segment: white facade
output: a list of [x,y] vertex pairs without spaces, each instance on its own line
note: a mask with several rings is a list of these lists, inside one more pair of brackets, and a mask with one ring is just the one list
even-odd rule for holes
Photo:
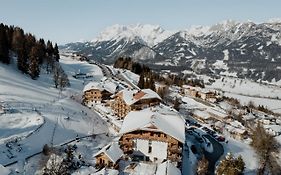
[[156,141],[152,141],[140,139],[135,139],[134,142],[135,143],[134,148],[135,151],[139,151],[149,158],[152,161],[162,162],[165,159],[167,159],[167,157],[168,143],[164,142]]
[[94,101],[96,100],[93,100],[89,101],[87,104],[86,102],[86,106],[90,108],[91,107],[95,106],[97,104],[101,104],[101,101],[98,100]]

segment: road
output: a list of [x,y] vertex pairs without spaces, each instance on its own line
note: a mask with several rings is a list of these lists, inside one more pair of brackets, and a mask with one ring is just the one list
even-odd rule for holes
[[209,162],[209,166],[208,169],[210,173],[210,175],[214,175],[215,173],[214,174],[216,163],[220,158],[223,154],[224,153],[224,149],[222,145],[223,144],[221,144],[212,137],[209,135],[204,135],[211,143],[213,147],[214,152],[210,153],[206,151],[204,151],[204,154],[206,158],[207,158]]

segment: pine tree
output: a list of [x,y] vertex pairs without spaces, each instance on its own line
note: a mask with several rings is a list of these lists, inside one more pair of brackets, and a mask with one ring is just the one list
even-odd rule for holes
[[37,46],[33,46],[30,53],[29,58],[30,56],[29,72],[30,75],[32,79],[34,79],[38,78],[40,73],[39,60],[39,49],[41,49]]
[[58,62],[60,58],[59,52],[57,44],[55,44],[54,49],[54,54],[53,52],[54,56],[54,59]]
[[46,56],[46,47],[44,39],[40,38],[42,39],[39,39],[38,45],[39,49],[39,64],[41,65],[42,64],[44,59]]
[[18,27],[14,29],[12,41],[12,50],[17,53],[18,56],[17,61],[17,65],[18,69],[24,73],[28,73],[27,58],[28,55],[25,48],[25,40],[24,31]]
[[1,22],[0,27],[0,61],[4,63],[8,64],[10,63],[9,52],[9,48],[8,41],[6,33],[5,27]]
[[53,79],[55,86],[55,88],[58,88],[59,83],[60,71],[60,66],[57,64],[55,64],[53,71]]
[[24,48],[20,48],[17,53],[18,53],[17,64],[18,69],[21,71],[23,72],[21,73],[28,73],[28,65],[27,60],[28,62],[27,58],[27,54]]
[[145,81],[144,78],[144,74],[143,72],[140,76],[138,84],[138,87],[142,89],[144,88]]
[[51,41],[48,40],[47,43],[47,49],[46,47],[47,54],[49,57],[53,57],[54,53],[54,49]]

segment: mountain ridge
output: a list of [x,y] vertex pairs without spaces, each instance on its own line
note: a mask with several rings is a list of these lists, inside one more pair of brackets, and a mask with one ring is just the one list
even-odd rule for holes
[[[261,80],[272,81],[275,77],[275,81],[281,80],[281,22],[277,20],[274,22],[258,23],[250,22],[238,22],[229,20],[207,27],[199,26],[191,28],[187,30],[175,31],[168,36],[168,32],[158,26],[148,25],[125,26],[119,25],[113,27],[114,31],[110,33],[112,27],[107,29],[107,31],[102,33],[97,39],[92,42],[66,44],[61,49],[71,50],[85,55],[92,59],[108,64],[112,64],[118,56],[127,56],[131,57],[137,61],[147,64],[158,69],[173,69],[180,67],[177,71],[191,70],[197,73],[202,74],[230,75],[242,78],[248,78],[256,81]],[[155,32],[150,35],[151,31]]]

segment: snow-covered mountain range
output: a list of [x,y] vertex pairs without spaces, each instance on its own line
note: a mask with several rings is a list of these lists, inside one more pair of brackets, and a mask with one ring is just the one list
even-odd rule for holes
[[60,48],[75,51],[89,57],[91,59],[105,63],[112,64],[117,57],[122,56],[129,56],[138,61],[149,65],[156,69],[167,69],[180,71],[187,70],[192,70],[198,73],[213,74],[220,74],[229,75],[256,80],[277,81],[281,79],[281,22],[277,20],[259,24],[252,22],[246,22],[226,21],[210,26],[197,26],[181,31],[167,31],[158,26],[148,25],[128,25],[130,26],[116,25],[108,28],[104,31],[94,40],[87,42],[68,43]]

